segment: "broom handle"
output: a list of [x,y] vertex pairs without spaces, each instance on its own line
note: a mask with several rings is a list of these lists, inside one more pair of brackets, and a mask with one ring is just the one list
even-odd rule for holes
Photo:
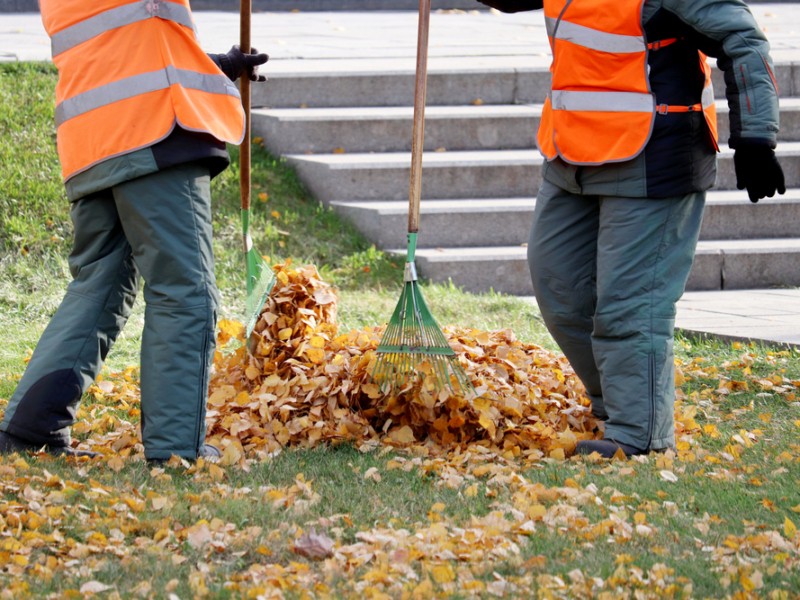
[[419,229],[419,223],[422,171],[422,160],[424,140],[424,116],[426,100],[427,63],[428,55],[428,38],[431,0],[419,0],[419,10],[417,56],[415,80],[414,109],[411,153],[412,157],[410,175],[409,208],[408,230],[409,234],[416,234]]
[[[239,80],[241,97],[245,118],[245,127],[244,138],[240,146],[240,183],[241,205],[242,211],[249,211],[251,199],[251,157],[250,134],[251,117],[250,112],[251,97],[250,90],[250,81],[248,75],[244,73]],[[251,8],[252,0],[240,0],[240,48],[243,54],[249,54],[251,50]]]

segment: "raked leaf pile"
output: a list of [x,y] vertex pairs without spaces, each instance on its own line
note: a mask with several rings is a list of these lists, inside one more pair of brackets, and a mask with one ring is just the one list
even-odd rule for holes
[[444,327],[444,332],[479,395],[475,400],[454,395],[446,390],[437,393],[423,363],[417,376],[393,396],[384,395],[370,377],[383,327],[367,328],[340,333],[336,321],[337,296],[334,289],[321,279],[314,266],[298,268],[282,265],[275,267],[277,281],[258,320],[250,343],[253,353],[247,352],[242,324],[232,321],[221,321],[209,395],[209,441],[223,447],[226,463],[235,463],[247,457],[264,457],[285,446],[308,446],[345,441],[403,447],[419,444],[442,449],[477,443],[510,456],[564,458],[579,439],[595,435],[598,424],[591,412],[582,386],[565,359],[536,345],[519,342],[511,329],[490,332],[460,327]]

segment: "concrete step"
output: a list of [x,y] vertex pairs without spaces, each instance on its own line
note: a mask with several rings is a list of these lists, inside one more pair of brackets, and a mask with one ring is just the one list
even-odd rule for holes
[[691,290],[705,290],[738,289],[800,286],[800,239],[796,238],[777,239],[740,240],[707,240],[699,242],[696,256],[687,286]]
[[[381,69],[376,69],[376,63],[368,58],[331,61],[320,60],[271,62],[268,70],[269,82],[252,87],[252,106],[273,108],[383,106],[413,106],[414,62],[406,57],[381,59]],[[444,105],[456,106],[479,102],[486,104],[519,104],[543,102],[549,89],[550,77],[548,61],[539,56],[511,55],[496,56],[453,57],[449,56],[431,57],[428,71],[427,106]],[[800,70],[792,62],[782,62],[774,65],[781,98],[800,97]],[[714,67],[715,94],[720,99],[725,98],[721,73]]]
[[[264,139],[264,145],[275,154],[308,153],[330,153],[340,148],[350,152],[394,152],[410,150],[413,115],[413,107],[310,108],[306,109],[254,109],[253,114],[253,132]],[[501,149],[529,149],[535,147],[535,139],[542,105],[470,105],[464,106],[430,106],[425,111],[425,151],[433,151],[442,147],[448,150]]]
[[[374,61],[354,59],[333,62],[309,61],[297,66],[293,60],[289,71],[282,71],[279,65],[270,71],[268,83],[252,87],[252,106],[273,108],[373,106],[413,106],[414,62],[407,59],[383,59],[381,70],[376,70]],[[532,67],[524,56],[431,59],[428,72],[427,105],[461,105],[479,102],[486,104],[514,104],[543,102],[549,85],[550,75],[546,67]]]
[[[686,290],[718,290],[800,286],[800,240],[796,239],[752,240],[708,240],[700,241]],[[429,280],[445,283],[451,281],[455,285],[472,292],[484,292],[494,290],[515,295],[529,296],[533,294],[527,263],[527,249],[524,245],[498,247],[450,248],[421,249],[417,251],[416,263],[419,274]],[[405,255],[405,249],[390,250],[400,256]]]
[[713,190],[708,193],[701,234],[701,240],[730,240],[768,238],[789,238],[800,235],[800,188],[789,188],[785,194],[763,199],[755,204],[750,202],[745,191],[735,190]]
[[[800,97],[781,97],[779,102],[780,106],[780,129],[778,135],[779,143],[791,141],[800,141]],[[729,119],[729,109],[727,105],[727,101],[718,99],[716,105],[718,116],[718,133],[721,146],[726,144],[730,134]]]
[[[535,196],[540,178],[541,157],[537,150],[522,150],[462,151],[426,153],[423,158],[422,199],[436,199],[511,197]],[[398,200],[407,198],[410,163],[410,152],[393,153],[354,153],[307,155],[287,155],[287,159],[313,194],[322,202],[366,200]],[[779,157],[785,173],[787,188],[800,187],[800,142],[785,142],[778,147]],[[731,150],[723,149],[719,156],[716,189],[721,190],[737,189]]]
[[[441,200],[422,200],[420,207],[420,218],[421,224],[418,239],[418,248],[518,245],[527,242],[535,200],[531,197],[512,198],[461,199]],[[352,223],[379,248],[399,247],[405,244],[408,218],[408,200],[399,201],[332,202],[331,206]]]
[[[776,153],[785,175],[786,188],[800,188],[800,142],[784,142],[779,144]],[[736,189],[736,181],[733,158],[733,151],[725,147],[719,155],[717,177],[715,189],[720,190],[731,190]]]
[[[535,202],[533,197],[509,198],[426,200],[420,203],[421,224],[418,240],[418,248],[512,246],[527,243]],[[701,236],[705,240],[776,238],[789,238],[800,232],[800,189],[789,189],[785,195],[763,200],[757,204],[750,203],[744,191],[711,191],[708,195]],[[405,244],[409,201],[337,201],[330,203],[334,209],[352,223],[379,248],[399,247]]]
[[[350,152],[394,152],[410,150],[413,115],[413,107],[338,107],[332,108],[282,109],[253,109],[253,133],[264,140],[264,145],[274,154],[313,153],[330,153],[340,149]],[[426,108],[425,151],[431,151],[441,148],[450,150],[505,149],[534,148],[542,107],[541,103],[520,105],[434,106]],[[800,98],[786,98],[781,101],[781,128],[779,134],[779,141],[800,141]],[[726,102],[719,100],[717,104],[720,139],[724,142],[729,137],[728,108]]]
[[[516,197],[533,195],[539,175],[541,157],[537,150],[507,150],[503,151],[468,151],[427,153],[423,158],[422,197],[443,199],[456,198]],[[407,198],[410,166],[410,153],[365,153],[318,155],[288,155],[287,159],[316,198],[326,203],[337,200],[397,200]]]

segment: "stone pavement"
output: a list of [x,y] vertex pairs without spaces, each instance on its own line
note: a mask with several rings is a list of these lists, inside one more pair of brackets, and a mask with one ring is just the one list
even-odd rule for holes
[[[354,68],[373,69],[377,73],[413,69],[415,58],[417,14],[413,11],[381,12],[283,12],[254,13],[252,19],[252,44],[272,57],[265,72],[282,73],[345,72]],[[550,63],[541,11],[506,15],[488,11],[451,11],[434,11],[431,19],[429,72],[474,68],[495,65],[545,66]],[[795,289],[688,292],[679,303],[677,325],[684,330],[728,339],[753,340],[800,347],[800,290]],[[800,70],[800,6],[792,3],[758,3],[749,7],[770,39],[775,62],[790,63]],[[28,13],[0,14],[0,61],[50,60],[50,47],[38,14]],[[208,52],[223,52],[238,40],[239,15],[230,12],[196,11],[195,15],[200,41]]]
[[699,291],[686,293],[678,306],[677,327],[685,331],[709,335],[723,339],[761,341],[772,344],[792,346],[800,348],[800,289],[766,289],[764,290],[738,290],[705,292]]

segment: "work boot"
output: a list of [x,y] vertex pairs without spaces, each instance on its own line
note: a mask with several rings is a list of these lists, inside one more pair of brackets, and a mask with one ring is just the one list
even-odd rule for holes
[[617,451],[621,449],[627,458],[638,455],[646,454],[648,450],[643,450],[617,441],[612,439],[603,439],[599,440],[582,440],[577,443],[576,454],[583,455],[589,455],[596,452],[603,458],[613,458]]
[[[209,462],[217,462],[222,455],[221,451],[216,447],[210,444],[204,444],[200,450],[197,458],[202,458]],[[148,458],[147,463],[151,465],[163,465],[169,462],[170,458]],[[185,459],[195,463],[196,459]]]
[[207,461],[211,462],[215,462],[221,458],[222,454],[220,450],[217,447],[210,444],[204,444],[201,448],[199,453],[198,458],[202,457]]
[[86,450],[73,449],[72,447],[63,445],[52,445],[30,442],[9,433],[0,431],[0,454],[25,453],[37,453],[41,451],[45,452],[54,456],[95,457],[100,456],[99,453]]

